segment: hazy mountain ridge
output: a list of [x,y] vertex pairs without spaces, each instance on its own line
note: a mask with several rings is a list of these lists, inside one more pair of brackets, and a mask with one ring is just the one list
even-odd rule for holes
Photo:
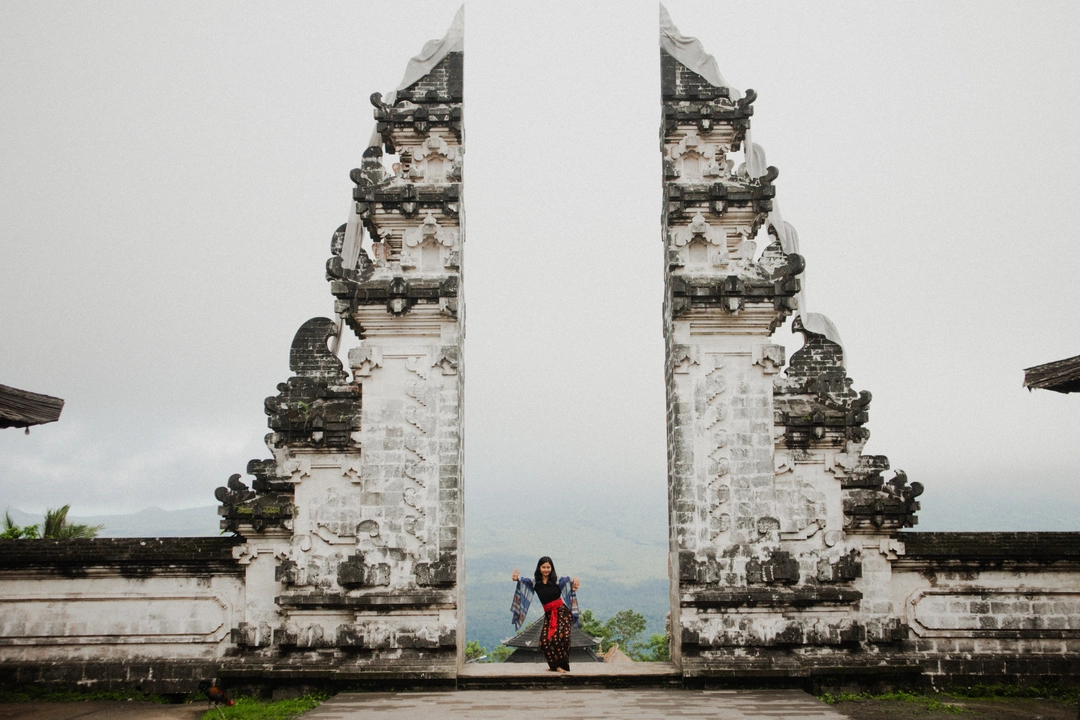
[[[85,516],[68,514],[68,524],[103,525],[97,536],[101,537],[182,537],[215,536],[220,535],[219,519],[216,505],[176,510],[166,510],[155,507],[149,507],[135,513],[126,514]],[[42,524],[43,516],[39,514],[27,513],[16,508],[9,508],[8,512],[14,522],[20,526]]]
[[[510,554],[492,554],[467,558],[466,575],[466,636],[468,640],[477,640],[490,650],[503,640],[515,634],[511,619],[510,608],[515,587],[510,574],[518,556]],[[625,583],[615,582],[605,578],[582,575],[578,599],[581,610],[590,609],[599,618],[606,619],[621,610],[632,609],[642,614],[647,620],[646,635],[664,632],[665,619],[669,609],[668,581],[667,576]],[[534,599],[529,611],[526,626],[541,617],[541,608]],[[557,572],[566,574],[556,565]]]
[[[640,498],[613,498],[559,495],[529,498],[527,511],[518,506],[511,511],[498,498],[482,497],[470,503],[466,513],[466,637],[490,649],[515,633],[509,617],[514,585],[510,577],[514,568],[531,577],[540,555],[551,555],[558,575],[579,577],[582,582],[578,597],[581,610],[591,609],[598,618],[606,619],[621,610],[633,609],[647,618],[646,634],[663,633],[669,600],[666,504],[642,504]],[[531,607],[526,625],[541,617],[539,607]]]
[[[974,532],[993,531],[1006,532],[1051,531],[1063,532],[1080,531],[1080,496],[1076,495],[1072,485],[1063,483],[1048,487],[1042,484],[1021,479],[1014,485],[991,496],[980,495],[967,486],[958,484],[945,487],[929,485],[919,513],[919,524],[912,530],[931,532]],[[1032,498],[1039,498],[1038,507],[1032,508]]]

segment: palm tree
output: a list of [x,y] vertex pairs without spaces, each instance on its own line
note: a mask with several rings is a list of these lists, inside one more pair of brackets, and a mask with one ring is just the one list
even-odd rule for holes
[[98,532],[105,526],[101,525],[93,526],[67,523],[67,516],[70,506],[66,505],[58,509],[50,509],[46,511],[42,537],[48,539],[91,538],[96,537]]
[[10,512],[6,510],[4,514],[3,529],[0,533],[0,538],[5,539],[37,538],[39,526],[33,525],[21,527],[16,524],[11,517]]

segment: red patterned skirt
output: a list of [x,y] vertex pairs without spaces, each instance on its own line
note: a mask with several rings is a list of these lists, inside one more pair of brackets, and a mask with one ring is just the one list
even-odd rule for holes
[[569,671],[570,634],[572,619],[570,610],[559,598],[544,606],[545,616],[540,638],[539,646],[547,661],[550,670],[554,671],[559,668]]

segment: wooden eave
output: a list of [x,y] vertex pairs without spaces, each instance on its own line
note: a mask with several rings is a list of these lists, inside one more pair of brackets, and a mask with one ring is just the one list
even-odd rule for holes
[[25,427],[53,422],[58,420],[64,404],[63,399],[0,385],[0,428]]
[[1045,389],[1063,393],[1080,392],[1080,356],[1070,358],[1025,369],[1024,386],[1030,389]]

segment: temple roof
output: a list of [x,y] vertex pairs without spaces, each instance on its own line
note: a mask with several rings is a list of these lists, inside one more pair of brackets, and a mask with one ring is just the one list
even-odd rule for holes
[[[543,617],[530,624],[523,632],[502,643],[508,647],[521,648],[538,648],[540,636],[542,629]],[[570,648],[592,648],[600,645],[599,641],[577,628],[571,627]]]
[[1025,375],[1024,386],[1029,389],[1046,389],[1064,393],[1080,392],[1080,356],[1065,359],[1025,369]]
[[61,413],[65,400],[50,396],[17,389],[0,384],[0,428],[19,427],[27,427],[57,421]]

